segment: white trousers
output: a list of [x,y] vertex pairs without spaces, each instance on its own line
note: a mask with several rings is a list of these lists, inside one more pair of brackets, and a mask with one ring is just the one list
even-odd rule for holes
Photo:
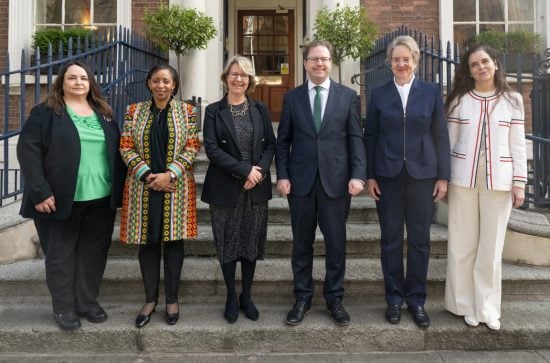
[[475,317],[478,321],[486,323],[500,319],[501,305],[501,263],[507,225],[511,213],[512,201],[510,192],[488,190],[484,187],[477,189],[467,188],[449,185],[448,194],[448,241],[447,264],[445,295],[445,306],[447,310],[457,315]]

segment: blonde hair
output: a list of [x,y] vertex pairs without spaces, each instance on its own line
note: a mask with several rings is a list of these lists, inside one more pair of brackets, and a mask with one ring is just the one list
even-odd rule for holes
[[235,64],[239,66],[243,72],[249,76],[248,85],[246,92],[247,94],[254,91],[256,84],[255,75],[255,71],[251,61],[247,58],[237,54],[229,59],[222,73],[220,78],[222,83],[224,87],[228,88],[227,77],[230,71],[231,67]]
[[392,54],[394,50],[397,46],[404,46],[410,50],[415,64],[418,65],[420,61],[420,50],[418,45],[416,41],[410,36],[405,35],[403,36],[399,36],[394,39],[389,45],[387,49],[387,62],[391,64],[392,60]]

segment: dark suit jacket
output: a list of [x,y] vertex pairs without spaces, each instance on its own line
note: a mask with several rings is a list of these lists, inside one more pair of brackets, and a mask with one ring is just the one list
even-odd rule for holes
[[393,177],[398,175],[405,164],[409,174],[416,179],[423,179],[436,178],[440,180],[450,180],[450,152],[449,139],[440,91],[437,85],[424,82],[415,78],[411,87],[406,107],[406,113],[403,109],[401,98],[393,80],[384,85],[374,89],[371,94],[367,112],[367,117],[365,129],[365,139],[367,155],[367,176],[370,180],[376,176]]
[[[22,130],[17,147],[17,154],[24,179],[24,191],[20,213],[23,217],[32,218],[55,219],[65,219],[69,217],[71,212],[76,186],[78,170],[81,155],[79,134],[76,127],[64,108],[59,115],[42,103],[33,108]],[[121,205],[124,169],[118,148],[120,132],[117,124],[114,120],[108,121],[98,113],[103,127],[108,153],[112,184],[111,200],[110,205],[113,210]],[[35,205],[40,203],[52,195],[55,197],[56,211],[52,213],[41,213],[35,210]]]
[[[238,147],[235,126],[227,102],[227,97],[206,107],[203,131],[203,137],[206,154],[210,161],[204,182],[201,200],[207,203],[222,206],[235,207],[240,193],[253,166],[247,161],[243,161]],[[268,201],[272,196],[272,189],[270,169],[274,154],[275,138],[268,110],[264,104],[248,98],[250,115],[253,125],[253,147],[252,160],[253,164],[262,167],[263,180],[251,190],[253,203]]]
[[321,126],[318,133],[315,128],[306,83],[286,93],[283,103],[283,109],[278,130],[276,152],[277,179],[289,179],[291,183],[291,193],[298,196],[306,196],[313,186],[318,173],[325,191],[332,199],[348,195],[348,183],[351,178],[366,180],[366,159],[360,122],[360,111],[358,99],[356,92],[349,88],[335,82],[331,81],[327,102]]

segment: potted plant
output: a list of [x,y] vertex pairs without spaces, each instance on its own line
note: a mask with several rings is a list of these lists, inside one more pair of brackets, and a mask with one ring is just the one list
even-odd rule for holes
[[79,37],[82,41],[87,37],[92,36],[92,31],[84,28],[70,28],[65,30],[58,28],[43,28],[36,31],[33,36],[32,48],[36,50],[38,48],[41,55],[47,55],[49,43],[52,45],[52,55],[59,55],[59,47],[61,43],[62,54],[66,54],[68,51],[69,38],[73,38],[73,46],[76,46],[76,42]]
[[540,34],[526,31],[500,32],[492,30],[480,33],[472,38],[468,44],[470,46],[474,44],[486,44],[498,51],[500,55],[500,60],[504,65],[507,72],[531,72],[533,67],[532,64],[534,55],[541,51],[542,38]]
[[[72,37],[73,45],[73,49],[75,49],[77,40],[80,38],[81,42],[92,35],[92,31],[84,28],[70,28],[65,30],[58,28],[43,28],[36,31],[33,36],[32,47],[34,50],[34,54],[31,54],[31,66],[36,66],[37,51],[40,56],[40,64],[44,65],[48,63],[48,50],[50,43],[52,50],[52,59],[55,60],[59,57],[67,54],[69,41]],[[60,66],[55,64],[52,68],[52,72],[57,72]],[[47,67],[45,66],[41,68],[41,73],[47,73]]]
[[155,9],[146,9],[144,15],[143,20],[147,24],[146,37],[158,44],[162,51],[173,51],[177,57],[177,62],[178,74],[182,73],[180,68],[182,55],[186,55],[189,50],[196,49],[205,49],[209,40],[215,37],[217,31],[214,25],[213,18],[205,15],[204,13],[193,8],[187,8],[177,5],[168,6],[162,2],[159,7]]
[[377,32],[375,25],[368,17],[364,7],[353,7],[346,6],[342,7],[337,3],[336,7],[333,11],[326,7],[322,8],[317,14],[315,20],[315,29],[314,40],[325,40],[329,42],[333,45],[333,63],[338,66],[338,73],[339,81],[341,81],[341,69],[340,64],[345,58],[350,57],[353,59],[365,59],[374,45]]

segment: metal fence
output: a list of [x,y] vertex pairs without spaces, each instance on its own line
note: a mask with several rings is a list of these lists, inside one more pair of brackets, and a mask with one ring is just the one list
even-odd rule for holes
[[[532,132],[526,135],[526,139],[531,140],[533,147],[533,158],[528,167],[528,178],[525,207],[531,206],[540,207],[550,205],[550,58],[550,49],[546,49],[543,55],[526,56],[521,54],[507,55],[502,55],[501,60],[507,70],[508,80],[515,85],[518,92],[529,96],[532,121]],[[364,63],[364,71],[353,76],[352,83],[361,84],[364,88],[367,107],[371,90],[390,81],[393,77],[390,66],[386,63],[386,51],[389,44],[395,37],[402,35],[411,35],[419,45],[421,56],[416,77],[425,81],[438,84],[443,97],[450,92],[454,68],[460,61],[460,50],[457,44],[453,48],[449,41],[444,48],[441,42],[415,31],[403,27],[376,40],[375,46]]]
[[65,64],[74,60],[82,61],[90,66],[103,93],[107,98],[115,113],[116,120],[121,123],[126,105],[151,97],[144,82],[147,71],[153,64],[168,63],[167,54],[159,51],[151,42],[121,27],[116,34],[92,34],[88,39],[69,39],[67,51],[63,51],[63,45],[59,43],[59,50],[54,57],[51,44],[45,55],[41,55],[39,48],[35,49],[30,64],[27,65],[27,55],[22,50],[20,69],[11,72],[9,62],[4,72],[0,73],[1,86],[0,93],[3,97],[3,108],[0,112],[3,116],[3,123],[0,135],[0,142],[3,152],[3,164],[0,170],[0,207],[7,200],[17,199],[22,190],[21,175],[15,157],[15,143],[27,116],[31,108],[40,102],[44,95],[51,89],[57,70]]

